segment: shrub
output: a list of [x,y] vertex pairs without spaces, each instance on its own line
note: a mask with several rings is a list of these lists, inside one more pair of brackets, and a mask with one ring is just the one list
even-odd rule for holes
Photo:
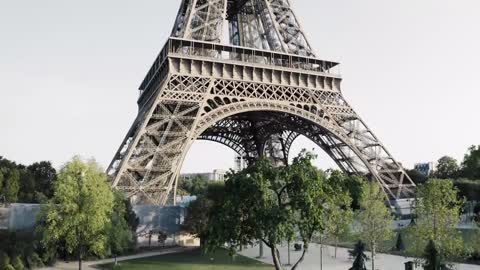
[[13,266],[15,270],[24,270],[25,268],[21,259],[20,256],[16,256],[13,260]]
[[31,269],[34,268],[38,267],[42,267],[44,266],[40,257],[37,253],[33,252],[26,256],[27,267]]
[[10,266],[10,260],[9,256],[5,253],[6,252],[0,251],[0,269],[6,269],[9,264]]

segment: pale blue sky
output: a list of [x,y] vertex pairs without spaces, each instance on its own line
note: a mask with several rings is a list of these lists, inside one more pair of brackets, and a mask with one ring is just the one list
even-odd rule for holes
[[[137,89],[154,58],[169,35],[180,0],[88,0],[76,1],[54,0],[0,0],[0,155],[26,164],[40,160],[52,160],[57,167],[76,154],[96,159],[106,167],[136,115]],[[419,161],[432,161],[447,153],[461,160],[469,145],[480,144],[480,125],[476,124],[480,115],[480,68],[480,2],[476,0],[404,0],[400,1],[380,0],[291,0],[311,43],[319,57],[340,62],[343,78],[343,91],[348,100],[397,159],[408,167]],[[233,165],[233,153],[222,146],[211,143],[196,143],[187,158],[183,171],[208,171],[214,168],[227,168]],[[295,152],[303,147],[310,148],[314,145],[301,139],[295,145]],[[329,167],[332,163],[322,154],[318,165]]]

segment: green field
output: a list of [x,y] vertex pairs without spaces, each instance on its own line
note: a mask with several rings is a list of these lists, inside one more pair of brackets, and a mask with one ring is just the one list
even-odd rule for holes
[[161,270],[165,269],[174,270],[189,270],[193,269],[197,270],[234,270],[249,269],[272,270],[273,267],[251,259],[241,256],[236,256],[234,260],[228,254],[225,250],[220,250],[212,254],[204,254],[199,250],[195,250],[186,252],[159,256],[120,262],[117,266],[113,267],[112,263],[101,267],[103,269],[140,270]]

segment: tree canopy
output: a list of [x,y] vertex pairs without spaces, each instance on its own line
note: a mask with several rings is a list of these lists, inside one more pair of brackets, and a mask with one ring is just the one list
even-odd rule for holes
[[42,199],[52,198],[53,193],[53,189],[56,178],[56,171],[52,166],[51,162],[47,161],[40,161],[42,162],[37,162],[30,165],[25,169],[33,176],[35,183],[35,189],[37,192],[35,200],[40,203]]
[[480,146],[471,146],[469,149],[467,154],[466,154],[462,163],[461,170],[461,176],[465,178],[471,179],[475,179],[480,180]]
[[408,175],[416,185],[422,184],[428,181],[428,176],[426,176],[418,171],[414,169],[412,170],[406,170],[406,172]]
[[219,216],[219,209],[222,209],[224,198],[224,183],[210,183],[204,192],[198,195],[197,200],[193,201],[187,208],[187,212],[183,226],[183,230],[201,239],[201,246],[204,247],[204,241],[208,238],[210,225],[212,221],[218,220]]
[[457,178],[459,173],[460,168],[456,159],[453,158],[448,156],[444,156],[438,160],[438,163],[435,170],[434,175],[436,178],[443,179],[450,179]]
[[360,227],[360,234],[361,238],[369,247],[372,253],[371,259],[372,269],[375,269],[374,265],[375,263],[375,256],[377,251],[382,248],[381,244],[386,240],[393,238],[393,217],[391,211],[386,204],[387,198],[385,194],[381,189],[377,183],[371,182],[367,182],[363,184],[360,202],[361,207],[358,214],[358,219]]
[[192,195],[198,195],[196,196],[203,194],[206,190],[209,184],[209,180],[207,178],[200,175],[196,175],[190,179],[181,179],[178,186],[179,190],[180,190],[187,194]]
[[56,246],[60,241],[64,241],[65,246],[69,253],[78,253],[79,263],[81,266],[81,260],[84,254],[91,252],[99,255],[104,253],[106,249],[108,241],[108,235],[105,233],[107,225],[110,220],[114,203],[113,195],[107,180],[106,176],[95,161],[84,162],[79,158],[76,157],[62,168],[55,183],[54,194],[47,204],[42,207],[40,218],[43,224],[39,229],[44,236],[42,243],[47,246]]
[[[334,256],[336,259],[338,242],[340,237],[346,234],[350,231],[350,227],[353,221],[353,216],[354,214],[352,208],[353,206],[352,197],[350,196],[357,188],[361,190],[361,182],[354,177],[348,176],[339,171],[332,171],[330,176],[326,180],[326,184],[331,190],[331,198],[325,206],[326,229],[325,231],[327,235],[333,238],[335,247]],[[356,198],[358,199],[358,191]]]
[[53,184],[56,178],[56,171],[50,162],[44,161],[35,163],[26,167],[22,164],[18,164],[2,157],[0,157],[0,202],[4,200],[9,203],[13,203],[17,202],[24,203],[39,203],[44,201],[52,196]]
[[278,249],[279,245],[285,242],[294,240],[297,235],[304,244],[304,250],[299,260],[291,267],[295,270],[302,261],[314,234],[325,229],[325,204],[333,197],[332,190],[326,185],[325,174],[312,165],[312,161],[315,157],[311,153],[303,152],[294,159],[291,166],[280,168],[274,167],[268,159],[260,159],[252,166],[240,172],[229,175],[225,185],[223,205],[218,210],[218,215],[216,221],[209,225],[209,233],[205,244],[211,249],[223,246],[224,243],[229,243],[232,249],[254,244],[260,240],[270,249],[276,269],[283,269]]
[[2,191],[3,194],[6,202],[10,203],[14,203],[18,201],[18,195],[20,188],[20,172],[15,168],[8,168],[10,169],[5,169],[3,174],[4,176],[4,183]]
[[351,200],[351,209],[356,210],[360,209],[360,196],[364,180],[362,177],[355,175],[350,175],[338,170],[328,170],[326,174],[329,174],[327,181],[343,192],[347,192]]
[[[113,210],[110,218],[110,222],[106,223],[106,228],[108,240],[108,247],[107,254],[116,255],[122,254],[125,251],[134,247],[135,241],[135,235],[136,225],[134,231],[131,224],[127,223],[127,216],[132,214],[128,213],[126,200],[128,201],[121,192],[115,190],[114,195],[114,199]],[[136,219],[137,223],[138,226],[138,219]]]
[[464,200],[458,198],[457,189],[453,187],[453,182],[449,180],[436,180],[434,179],[417,188],[417,199],[415,207],[413,209],[413,213],[416,218],[414,226],[409,227],[411,237],[414,239],[413,244],[407,251],[413,255],[420,256],[430,241],[432,240],[441,257],[447,259],[454,259],[462,256],[463,248],[463,241],[460,233],[455,229],[460,220],[460,213],[463,206]]

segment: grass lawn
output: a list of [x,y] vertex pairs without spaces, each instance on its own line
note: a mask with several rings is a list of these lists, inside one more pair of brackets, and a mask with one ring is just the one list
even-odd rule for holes
[[248,269],[273,270],[272,266],[264,264],[255,260],[241,256],[236,256],[235,260],[232,259],[225,250],[219,250],[213,254],[204,254],[201,250],[197,249],[197,250],[174,254],[170,254],[159,256],[119,262],[119,266],[113,267],[113,264],[109,264],[101,266],[102,269],[139,270],[161,270],[165,269],[174,270],[189,270],[193,269],[198,270],[235,270]]

